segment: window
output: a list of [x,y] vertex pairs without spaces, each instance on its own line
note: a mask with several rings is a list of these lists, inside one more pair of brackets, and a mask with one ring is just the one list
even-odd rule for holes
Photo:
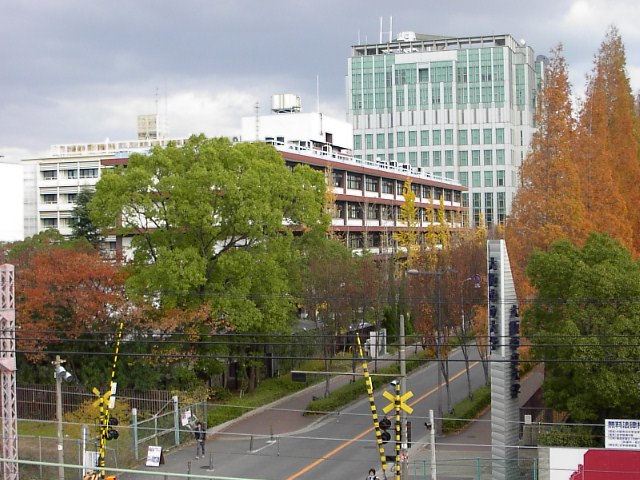
[[66,178],[69,179],[74,179],[78,178],[78,174],[77,170],[73,169],[75,170],[67,170],[66,173]]
[[441,152],[439,151],[434,151],[433,154],[433,165],[434,167],[438,167],[442,165],[441,156]]
[[429,69],[427,68],[420,68],[418,71],[418,79],[419,83],[428,83],[429,79]]
[[481,187],[481,180],[480,171],[473,171],[472,174],[472,187],[478,188]]
[[343,181],[344,183],[344,173],[340,171],[333,171],[333,184],[334,186],[339,188],[343,188],[344,186]]
[[446,171],[445,174],[445,179],[452,181],[454,180],[454,172],[452,171]]
[[421,146],[428,146],[429,144],[429,131],[427,130],[421,130]]
[[361,135],[354,135],[354,149],[357,150],[361,149],[362,148],[361,141]]
[[475,166],[479,166],[480,164],[480,150],[472,150],[472,165]]
[[468,131],[466,130],[459,130],[458,133],[458,144],[461,145],[467,145],[468,143]]
[[53,228],[57,228],[58,227],[58,223],[56,218],[43,218],[42,221],[43,227],[47,229]]
[[505,186],[505,171],[503,170],[497,170],[496,173],[496,185],[499,186]]
[[430,162],[429,153],[428,151],[422,151],[421,154],[421,166],[424,167],[428,167],[430,166]]
[[368,149],[372,149],[373,147],[373,134],[366,134],[365,136],[365,140],[366,148]]
[[403,152],[399,152],[397,155],[397,159],[399,164],[405,163],[405,153]]
[[382,179],[382,193],[387,194],[393,194],[393,188],[394,184],[393,180],[386,179]]
[[497,149],[496,152],[496,164],[499,165],[505,165],[505,150],[503,149]]
[[360,175],[349,173],[347,176],[347,187],[348,189],[352,189],[361,190],[362,188],[362,176]]
[[365,185],[366,191],[371,192],[377,192],[378,190],[378,178],[367,176],[365,180]]
[[488,170],[484,172],[484,186],[487,187],[492,187],[493,185],[493,172],[490,170]]
[[493,144],[492,143],[492,129],[490,128],[487,128],[483,129],[483,141],[485,145]]
[[459,166],[468,166],[468,151],[459,151],[458,154],[459,162]]
[[379,206],[376,204],[368,204],[366,210],[366,218],[369,219],[375,220],[379,219],[379,213],[380,215]]
[[376,135],[376,148],[383,149],[381,148],[385,148],[385,138],[384,133],[380,133]]
[[415,131],[411,131],[407,132],[409,133],[409,145],[410,147],[417,146],[417,131],[413,130]]
[[409,164],[413,167],[417,167],[417,152],[413,151],[412,151],[410,152],[409,153]]
[[445,129],[445,145],[453,145],[453,130],[451,129]]
[[471,143],[474,145],[479,145],[480,143],[480,130],[478,129],[472,129],[471,132]]
[[45,180],[56,180],[57,178],[57,174],[56,170],[44,170],[46,171],[42,171],[42,179]]
[[493,161],[492,150],[484,150],[484,165],[492,165]]
[[96,168],[89,168],[87,169],[80,169],[80,178],[97,178],[98,176],[98,169]]
[[441,131],[439,130],[434,130],[433,133],[433,145],[441,145]]
[[393,148],[394,146],[394,134],[392,133],[388,133],[388,148]]
[[70,193],[68,194],[67,195],[67,203],[71,203],[73,204],[77,202],[77,193]]
[[459,172],[459,180],[460,184],[466,187],[468,187],[468,172]]
[[453,150],[446,150],[445,153],[445,165],[448,166],[453,166],[454,162],[454,154]]
[[503,144],[504,142],[504,128],[496,128],[496,143],[499,144]]
[[42,194],[41,199],[43,204],[53,204],[57,203],[57,195],[55,194]]
[[485,219],[487,223],[493,223],[493,197],[492,193],[485,193]]
[[362,219],[362,210],[359,204],[355,203],[348,203],[347,206],[348,218],[351,219]]
[[402,195],[404,186],[404,182],[400,181],[396,181],[396,194],[398,195]]
[[405,145],[405,132],[399,132],[401,131],[397,132],[397,147],[404,147]]

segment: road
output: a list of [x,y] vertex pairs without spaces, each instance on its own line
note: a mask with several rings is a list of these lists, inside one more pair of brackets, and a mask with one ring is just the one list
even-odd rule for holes
[[[214,432],[210,431],[205,459],[195,460],[195,447],[190,446],[168,454],[160,467],[142,467],[141,470],[154,471],[169,480],[172,473],[226,477],[268,480],[295,480],[364,478],[369,468],[381,469],[368,398],[357,401],[337,413],[329,414],[316,419],[303,416],[302,412],[311,399],[302,394]],[[412,424],[413,438],[419,440],[427,434],[424,424],[428,417],[429,408],[438,411],[437,364],[432,362],[407,377],[407,390],[413,392],[413,397],[407,402],[415,411],[406,417]],[[467,396],[467,384],[462,353],[457,349],[451,354],[450,368],[452,405],[458,402]],[[472,348],[474,356],[471,360],[471,377],[474,388],[484,384],[482,368],[477,361],[477,352]],[[375,402],[379,416],[383,415],[382,408],[390,402],[380,392],[375,392]],[[393,455],[395,444],[392,440],[385,446],[386,454]],[[126,474],[119,477],[128,480],[139,480],[144,476]],[[443,409],[446,410],[446,394],[441,383]],[[387,391],[394,393],[390,386]]]

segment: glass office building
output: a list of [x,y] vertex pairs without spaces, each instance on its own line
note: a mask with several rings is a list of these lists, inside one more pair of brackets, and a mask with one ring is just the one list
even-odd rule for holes
[[532,48],[508,35],[455,38],[402,32],[395,41],[353,46],[348,63],[347,87],[348,117],[354,128],[354,155],[362,159],[392,165],[404,165],[416,174],[457,182],[469,189],[463,196],[463,205],[468,208],[470,222],[477,225],[482,215],[487,225],[496,225],[505,221],[518,185],[519,168],[527,152],[534,129],[535,104],[546,57],[536,57]]

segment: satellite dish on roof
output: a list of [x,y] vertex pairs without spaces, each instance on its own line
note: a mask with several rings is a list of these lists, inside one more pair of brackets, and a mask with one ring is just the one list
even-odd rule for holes
[[526,43],[525,39],[520,39],[520,42],[521,46],[525,46],[526,44]]

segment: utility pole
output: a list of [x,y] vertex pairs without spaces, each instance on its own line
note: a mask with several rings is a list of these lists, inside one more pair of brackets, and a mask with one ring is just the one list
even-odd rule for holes
[[[401,314],[399,324],[399,352],[400,374],[400,386],[401,396],[404,396],[407,391],[406,384],[406,354],[405,331],[404,315]],[[401,456],[402,460],[407,458],[408,434],[406,414],[401,410],[402,439]],[[401,465],[402,471],[402,478],[408,478],[408,464],[406,461],[402,461]]]

